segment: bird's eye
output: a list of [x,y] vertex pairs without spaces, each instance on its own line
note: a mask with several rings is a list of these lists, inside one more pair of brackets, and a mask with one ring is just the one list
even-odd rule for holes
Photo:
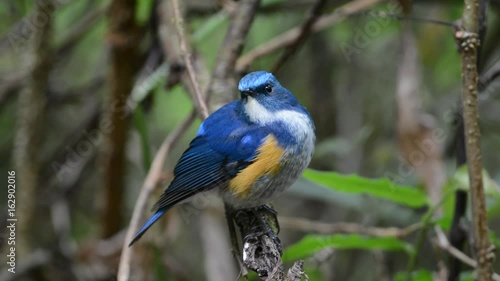
[[265,90],[267,93],[271,93],[273,89],[272,90],[272,86],[268,84],[268,85],[265,86]]

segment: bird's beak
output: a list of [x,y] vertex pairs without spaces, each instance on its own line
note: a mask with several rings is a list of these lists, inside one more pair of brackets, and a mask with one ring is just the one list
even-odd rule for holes
[[254,97],[256,93],[250,89],[246,89],[242,91],[241,90],[241,94],[242,98],[246,98],[250,96],[250,97]]

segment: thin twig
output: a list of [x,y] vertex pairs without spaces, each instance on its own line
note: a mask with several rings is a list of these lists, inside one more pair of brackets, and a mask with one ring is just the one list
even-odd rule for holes
[[483,167],[481,158],[479,117],[478,102],[478,91],[477,84],[478,80],[477,63],[477,49],[480,44],[479,39],[479,26],[478,22],[479,10],[479,4],[478,0],[465,0],[462,19],[463,29],[455,31],[455,36],[460,48],[462,63],[462,93],[463,113],[467,162],[469,178],[473,224],[474,250],[475,256],[478,262],[478,275],[477,280],[482,281],[486,281],[491,280],[492,267],[491,269],[490,245],[488,231],[488,224],[482,174]]
[[[446,251],[451,255],[469,266],[476,269],[477,267],[477,262],[473,259],[458,249],[452,246],[448,240],[444,232],[441,227],[436,225],[434,229],[436,233],[437,239],[437,246]],[[495,281],[500,281],[500,275],[493,272],[490,278]]]
[[473,259],[468,256],[467,255],[451,245],[448,240],[442,229],[438,226],[435,226],[435,230],[438,244],[437,245],[441,248],[447,251],[455,257],[462,261],[464,263],[474,268],[477,266],[477,262]]
[[[406,21],[410,21],[424,23],[439,25],[441,25],[447,27],[456,27],[456,23],[450,22],[440,20],[424,18],[417,17],[404,15],[400,15],[392,13],[388,13],[383,11],[371,11],[367,13],[370,16],[386,18],[391,18]],[[364,15],[362,14],[357,14],[360,15]],[[357,15],[352,15],[355,16]]]
[[230,239],[231,245],[231,250],[235,259],[236,259],[239,265],[240,271],[240,275],[242,276],[246,276],[248,275],[248,271],[244,264],[242,260],[242,254],[239,247],[238,239],[236,229],[233,218],[233,210],[231,206],[224,202],[225,216],[227,222]]
[[442,196],[441,199],[431,206],[423,217],[422,220],[422,226],[421,231],[417,239],[417,243],[415,247],[415,253],[409,257],[406,279],[407,281],[411,280],[411,275],[414,268],[417,262],[419,256],[419,252],[423,244],[428,230],[433,224],[432,218],[434,217],[436,210],[440,209],[442,204],[453,194],[453,190],[450,190]]
[[208,92],[210,99],[210,108],[214,109],[234,100],[234,94],[237,83],[235,70],[236,62],[241,53],[256,12],[261,0],[246,0],[244,1],[239,1],[238,7],[232,19],[231,24],[225,37],[217,56],[216,62]]
[[205,101],[204,96],[201,90],[199,83],[197,82],[196,73],[192,64],[190,54],[187,47],[186,38],[184,31],[184,22],[182,17],[180,11],[178,0],[172,0],[172,5],[174,13],[175,23],[179,39],[182,56],[190,79],[194,90],[194,98],[196,102],[203,119],[207,118],[209,114],[208,108]]
[[416,223],[404,228],[390,227],[369,227],[354,223],[329,223],[313,221],[301,218],[285,217],[280,216],[279,220],[281,228],[288,228],[308,232],[312,232],[320,234],[335,234],[340,233],[359,234],[377,237],[389,237],[402,238],[410,235],[423,227],[422,223]]
[[[300,35],[301,27],[295,27],[279,35],[265,43],[257,47],[238,59],[236,69],[239,73],[245,71],[250,65],[254,61],[261,57],[271,54],[284,47],[290,46]],[[340,7],[330,14],[322,17],[313,24],[312,29],[313,32],[317,32],[323,30],[353,14],[366,9],[382,1],[380,0],[356,0],[348,3]]]
[[122,253],[118,273],[118,281],[128,281],[130,277],[130,266],[131,262],[132,250],[128,245],[135,233],[138,229],[149,198],[153,191],[160,181],[164,163],[170,150],[176,143],[180,137],[192,123],[196,116],[196,112],[194,109],[181,124],[179,124],[177,128],[169,134],[162,144],[155,156],[150,169],[141,188],[139,196],[136,202],[124,243],[122,249]]
[[295,38],[294,42],[289,45],[275,63],[272,68],[272,72],[277,72],[280,68],[286,61],[288,59],[298,50],[307,38],[311,32],[314,24],[320,16],[321,12],[328,1],[324,0],[317,0],[310,12],[308,17],[304,23],[301,27],[300,34]]

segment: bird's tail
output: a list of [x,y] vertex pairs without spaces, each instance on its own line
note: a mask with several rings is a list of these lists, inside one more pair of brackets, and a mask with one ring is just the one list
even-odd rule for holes
[[129,247],[133,245],[136,241],[140,239],[145,232],[165,213],[168,209],[169,208],[161,208],[152,216],[148,219],[148,220],[143,226],[137,233],[130,243],[129,246]]

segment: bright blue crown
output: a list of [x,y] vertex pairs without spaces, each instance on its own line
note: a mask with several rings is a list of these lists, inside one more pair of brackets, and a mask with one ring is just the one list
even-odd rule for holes
[[270,73],[265,71],[255,71],[257,72],[252,72],[244,76],[240,81],[238,87],[239,92],[249,89],[255,89],[269,83],[275,85],[279,85],[279,83],[277,79]]

